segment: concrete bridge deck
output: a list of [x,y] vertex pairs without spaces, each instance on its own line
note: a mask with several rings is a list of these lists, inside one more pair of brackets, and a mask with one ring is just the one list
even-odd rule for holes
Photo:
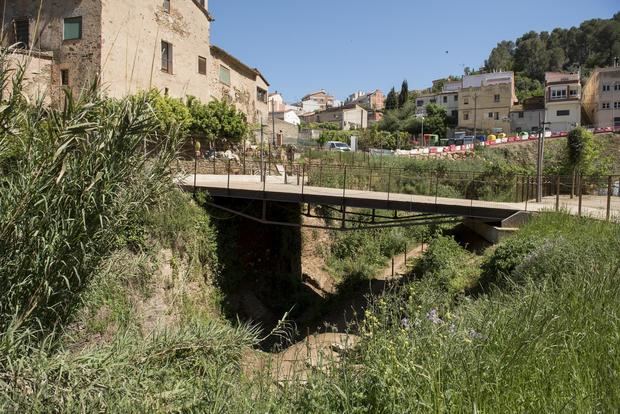
[[[530,201],[516,203],[475,200],[361,190],[342,188],[334,188],[309,186],[304,182],[300,182],[296,176],[288,176],[286,180],[281,176],[268,176],[263,184],[258,176],[230,175],[213,175],[194,174],[178,178],[178,184],[189,190],[193,189],[195,184],[197,189],[207,190],[211,196],[280,202],[322,204],[359,208],[392,210],[397,211],[434,214],[463,217],[500,222],[521,211],[532,212],[549,211],[558,208],[571,214],[587,216],[606,220],[608,196],[582,196],[580,213],[579,208],[579,199],[563,195],[559,197],[545,197],[541,203]],[[610,217],[615,221],[620,220],[620,197],[610,197]]]

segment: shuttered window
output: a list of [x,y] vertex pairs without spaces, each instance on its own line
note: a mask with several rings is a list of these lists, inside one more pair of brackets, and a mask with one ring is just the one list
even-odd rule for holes
[[199,74],[204,75],[206,75],[207,71],[207,61],[205,57],[198,56],[198,70]]
[[65,18],[64,23],[64,40],[77,40],[82,38],[82,17],[73,17],[71,18]]
[[161,61],[162,59],[161,67],[161,71],[171,74],[173,73],[173,48],[172,44],[162,40],[161,45]]
[[220,65],[220,72],[219,77],[221,82],[227,85],[230,85],[230,69],[222,65]]

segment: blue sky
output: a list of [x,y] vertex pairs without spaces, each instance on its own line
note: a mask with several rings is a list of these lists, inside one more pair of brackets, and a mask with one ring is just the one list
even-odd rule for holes
[[518,1],[484,0],[461,1],[447,0],[420,1],[416,0],[209,0],[209,8],[216,20],[212,26],[212,43],[223,48],[250,66],[259,68],[270,82],[270,91],[281,91],[288,102],[292,102],[309,92],[323,88],[341,99],[357,90],[373,90],[377,88],[387,92],[391,86],[399,87],[403,79],[407,79],[412,90],[429,86],[432,80],[452,74],[462,75],[464,66],[476,68],[483,64],[491,49],[501,40],[513,40],[529,30],[541,31],[561,27],[567,28],[592,18],[609,18],[620,9],[618,0],[522,0]]

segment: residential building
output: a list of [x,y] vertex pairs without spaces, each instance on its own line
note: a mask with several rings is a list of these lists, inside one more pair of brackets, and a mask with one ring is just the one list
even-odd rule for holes
[[316,110],[322,111],[336,106],[334,97],[330,95],[324,90],[322,90],[308,94],[301,99],[302,105],[304,107],[304,111],[306,111],[306,107],[311,108],[319,108]]
[[[501,130],[508,132],[511,127],[510,116],[513,106],[517,100],[516,95],[513,72],[494,72],[481,74],[464,76],[461,82],[462,86],[458,94],[458,126],[466,129],[491,132]],[[453,91],[457,88],[456,84],[451,82],[449,86]]]
[[360,91],[353,94],[349,96],[345,102],[345,104],[357,104],[366,108],[372,111],[382,111],[385,107],[385,96],[381,90],[378,89],[372,92],[364,93]]
[[430,104],[437,104],[438,94],[428,91],[425,92],[419,93],[415,100],[416,110],[416,114],[425,115],[426,113],[426,106]]
[[245,112],[251,122],[258,110],[267,114],[267,83],[259,72],[249,68],[220,49],[210,45],[210,30],[213,19],[208,10],[208,0],[168,0],[164,1],[142,0],[125,1],[121,0],[74,0],[52,1],[4,0],[1,37],[4,47],[18,42],[25,49],[32,48],[38,56],[51,56],[49,80],[40,78],[41,82],[49,82],[47,89],[53,102],[61,102],[63,90],[68,89],[76,93],[96,79],[102,84],[102,90],[110,97],[121,97],[144,90],[157,89],[170,96],[181,98],[191,94],[205,103],[215,98],[228,99]]
[[343,130],[358,129],[362,128],[364,129],[368,127],[368,111],[359,105],[355,104],[350,104],[339,107],[327,109],[328,110],[302,116],[301,119],[308,123],[313,122],[320,123],[327,122],[338,123]]
[[474,75],[469,75],[463,76],[461,83],[462,83],[462,88],[477,88],[481,87],[494,85],[499,84],[514,84],[515,77],[513,72],[492,72],[490,73],[485,73]]
[[259,70],[248,66],[222,49],[216,46],[211,46],[211,62],[209,74],[211,99],[223,100],[235,105],[237,109],[245,114],[249,122],[258,123],[269,115],[268,98],[268,92],[269,84]]
[[511,127],[510,116],[514,103],[516,99],[515,95],[514,84],[508,83],[499,83],[484,86],[463,88],[459,94],[459,103],[458,112],[459,116],[458,127],[479,131],[488,131],[488,132],[500,130],[509,132]]
[[616,128],[620,128],[620,66],[596,69],[594,71],[583,88],[582,100],[584,112],[588,116],[590,124],[594,127],[599,128],[615,126]]
[[284,101],[283,97],[280,93],[276,91],[275,93],[270,94],[268,99],[269,109],[270,112],[282,112],[286,110],[286,105]]
[[280,119],[286,122],[297,126],[301,124],[301,120],[300,118],[294,110],[284,110],[286,111],[276,112],[270,113],[270,116],[272,116],[276,118],[276,119]]
[[375,111],[370,110],[372,111],[368,111],[368,126],[371,126],[378,123],[382,120],[384,116],[383,112]]
[[547,72],[545,76],[545,96],[546,120],[548,127],[551,131],[567,131],[573,129],[581,124],[581,88],[580,73]]
[[513,106],[513,107],[510,113],[511,129],[512,132],[528,132],[537,131],[540,127],[544,119],[545,111],[545,100],[543,95],[526,99],[521,104]]
[[[287,145],[294,145],[298,143],[299,137],[299,127],[282,119],[277,118],[273,119],[271,118],[265,123],[263,140],[273,143],[275,137],[275,142],[276,146]],[[275,125],[275,135],[274,132],[274,123]]]

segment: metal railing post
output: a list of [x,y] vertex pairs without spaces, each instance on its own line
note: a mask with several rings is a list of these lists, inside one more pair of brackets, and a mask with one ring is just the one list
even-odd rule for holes
[[439,177],[439,173],[440,172],[436,171],[435,182],[435,204],[437,207],[438,195],[438,191]]
[[347,167],[345,164],[344,168],[344,172],[343,189],[343,206],[344,204],[344,199],[346,195],[346,191],[347,173]]
[[613,191],[612,175],[611,177],[611,174],[608,178],[608,184],[607,199],[606,216],[606,220],[610,222],[611,214],[611,199]]
[[303,164],[302,167],[302,180],[301,184],[302,188],[301,187],[302,202],[304,197],[305,177],[305,165],[307,164]]
[[578,206],[578,216],[581,217],[582,213],[582,195],[583,191],[582,186],[583,186],[582,177],[583,179],[582,174],[580,174],[578,180]]
[[193,193],[194,198],[196,194],[197,180],[197,158],[196,151],[194,151],[194,156],[195,160],[194,167],[194,180],[193,186],[194,184]]
[[300,184],[300,167],[298,163],[296,170],[297,168],[297,186],[301,185]]
[[555,210],[556,212],[559,211],[560,201],[560,178],[559,174],[556,178],[556,203]]
[[231,166],[231,161],[232,160],[228,159],[227,172],[227,192],[229,196],[230,194],[230,184]]
[[530,182],[530,178],[528,175],[526,178],[527,185],[526,183],[525,205],[525,211],[527,211],[529,199]]
[[388,181],[387,196],[387,200],[389,203],[390,199],[391,183],[391,173],[392,169],[390,167],[388,170]]

